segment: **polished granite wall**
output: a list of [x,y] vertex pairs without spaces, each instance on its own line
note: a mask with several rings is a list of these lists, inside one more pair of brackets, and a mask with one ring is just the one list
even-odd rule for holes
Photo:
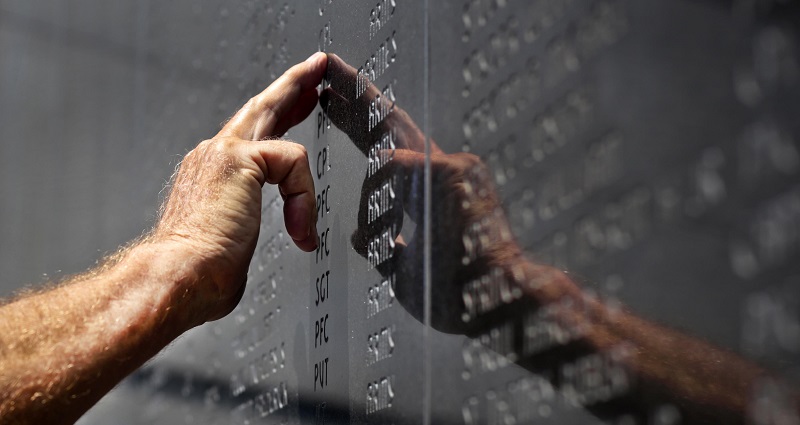
[[307,146],[317,189],[320,250],[301,254],[285,234],[278,191],[265,187],[261,235],[242,304],[227,318],[190,331],[117,388],[80,423],[372,423],[557,424],[800,423],[796,400],[800,351],[800,120],[800,6],[794,1],[748,0],[456,0],[138,1],[0,1],[0,296],[80,271],[153,225],[163,189],[183,153],[214,133],[236,108],[288,68],[319,49],[331,53],[320,107],[286,136]]

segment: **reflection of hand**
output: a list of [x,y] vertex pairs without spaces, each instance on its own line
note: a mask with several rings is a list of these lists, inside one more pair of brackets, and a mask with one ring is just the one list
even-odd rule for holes
[[[424,152],[426,137],[407,113],[403,110],[394,106],[392,101],[373,84],[367,84],[365,89],[355,96],[357,86],[364,83],[364,77],[359,75],[356,69],[347,64],[335,54],[329,54],[328,75],[330,85],[321,95],[320,100],[328,116],[337,127],[348,135],[355,145],[366,155],[374,142],[390,131],[395,134],[395,144],[398,149],[407,149],[418,152]],[[379,97],[393,111],[372,128],[368,125],[370,106]],[[433,154],[442,152],[435,145],[431,147]]]
[[[482,329],[481,324],[464,319],[465,310],[464,287],[471,282],[498,272],[509,279],[515,264],[522,260],[521,252],[510,232],[500,201],[485,165],[477,156],[465,153],[445,154],[430,155],[431,191],[430,220],[431,266],[431,324],[441,331],[471,334]],[[405,253],[422,253],[424,241],[418,225],[416,234],[409,242],[409,246],[400,252],[399,263],[404,274],[398,277],[397,297],[406,305],[421,305],[422,262],[419,256],[408,258]],[[397,175],[406,176],[424,169],[425,154],[404,150],[397,150],[393,162]],[[405,207],[406,212],[422,212],[420,207]],[[422,223],[422,217],[409,214],[418,223]],[[417,185],[416,189],[421,191],[422,185]],[[411,198],[407,194],[403,199]]]
[[[378,97],[384,102],[391,101],[370,83],[359,97],[347,95],[355,93],[359,77],[356,70],[334,55],[329,55],[330,61],[328,71],[331,86],[322,93],[321,101],[332,122],[346,133],[357,147],[372,160],[392,158],[375,173],[369,173],[363,185],[359,215],[359,228],[353,236],[354,248],[365,257],[371,256],[369,245],[390,228],[395,246],[393,260],[378,266],[378,270],[385,276],[394,274],[396,281],[396,295],[405,308],[421,320],[423,313],[423,260],[424,238],[422,233],[424,220],[423,198],[426,137],[406,112],[392,102],[390,114],[371,130],[366,124],[369,109]],[[520,251],[511,234],[498,196],[486,166],[477,156],[465,153],[445,154],[433,141],[429,140],[430,146],[431,198],[431,239],[435,242],[431,251],[432,295],[432,324],[442,331],[470,333],[463,318],[464,304],[462,288],[468,281],[487,274],[495,268],[509,274],[513,263],[521,259]],[[383,208],[375,205],[374,194],[388,184],[392,186],[391,204],[385,214],[381,214]],[[418,225],[410,238],[402,234],[402,211]],[[389,133],[394,146],[379,146],[381,150],[374,150],[375,143]]]
[[185,157],[175,177],[171,192],[163,208],[162,216],[153,235],[153,240],[176,244],[196,260],[196,267],[203,278],[197,289],[203,305],[198,306],[209,313],[202,321],[222,317],[234,307],[241,295],[248,267],[258,237],[261,209],[261,188],[264,183],[277,184],[284,199],[284,217],[287,231],[299,248],[309,252],[316,248],[314,189],[305,147],[285,140],[266,140],[281,135],[304,119],[316,105],[318,97],[316,86],[321,81],[326,65],[325,54],[316,54],[303,63],[294,66],[265,90],[246,103],[214,138],[203,142]]
[[[389,226],[396,226],[398,236],[402,220],[396,212],[403,211],[418,224],[414,235],[405,246],[403,236],[397,237],[394,262],[378,268],[384,275],[395,274],[397,299],[418,319],[424,319],[423,252],[425,241],[421,230],[425,221],[424,199],[420,199],[425,189],[426,141],[428,145],[430,181],[429,231],[431,287],[430,323],[440,331],[463,333],[523,367],[550,377],[570,405],[584,406],[602,418],[623,417],[622,412],[647,418],[669,406],[683,423],[744,423],[754,387],[769,375],[757,365],[700,340],[639,318],[616,303],[607,305],[603,299],[581,289],[565,271],[526,260],[513,237],[487,167],[478,157],[468,154],[445,154],[432,140],[428,141],[407,113],[394,104],[383,121],[370,130],[366,124],[370,108],[377,97],[384,95],[370,84],[361,96],[351,100],[346,93],[356,93],[357,72],[332,54],[328,69],[331,85],[320,98],[334,124],[347,133],[360,150],[374,159],[373,145],[384,134],[394,134],[394,148],[379,154],[377,158],[393,158],[376,174],[368,174],[363,186],[358,229],[353,238],[355,248],[366,257],[368,245]],[[393,177],[397,182],[397,196],[386,219],[370,217],[370,194]],[[785,417],[797,417],[798,396],[793,391],[786,396]],[[478,362],[482,351],[464,350],[471,362]]]

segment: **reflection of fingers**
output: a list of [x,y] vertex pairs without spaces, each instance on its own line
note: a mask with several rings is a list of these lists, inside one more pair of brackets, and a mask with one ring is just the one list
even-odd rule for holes
[[262,171],[258,182],[263,183],[277,184],[284,199],[284,219],[287,231],[298,247],[306,251],[310,251],[316,248],[317,241],[314,184],[305,148],[296,143],[280,140],[269,140],[246,145],[251,157]]
[[368,108],[359,106],[361,105],[351,102],[339,92],[331,88],[327,88],[322,93],[320,97],[320,102],[325,112],[332,123],[339,129],[345,133],[362,153],[366,155],[370,145],[374,142],[369,136],[369,132],[365,129],[368,119]]
[[328,115],[332,122],[338,126],[340,126],[348,122],[355,121],[351,115],[347,112],[350,112],[350,103],[346,98],[331,88],[328,88],[323,91],[320,100]]
[[307,115],[313,108],[316,102],[316,87],[323,78],[327,62],[325,53],[316,53],[306,61],[292,67],[262,92],[251,99],[239,110],[223,128],[219,134],[226,136],[232,136],[247,140],[256,140],[281,134],[290,127],[289,123],[296,123]]
[[351,243],[355,251],[364,258],[368,258],[373,261],[370,265],[378,270],[382,275],[386,275],[396,268],[398,262],[402,261],[404,254],[407,250],[408,246],[403,237],[398,234],[394,240],[394,244],[389,248],[388,257],[379,259],[371,258],[372,255],[381,255],[376,253],[370,253],[370,244],[375,242],[377,238],[382,234],[374,228],[366,229],[362,227],[358,227],[351,236]]
[[[366,154],[370,146],[390,131],[398,139],[394,141],[398,147],[405,147],[424,152],[424,136],[408,114],[383,95],[382,91],[368,80],[366,76],[359,74],[357,70],[343,61],[334,53],[329,56],[328,74],[331,86],[322,93],[321,102],[333,123],[348,135],[362,152]],[[372,128],[367,127],[369,111],[379,97],[384,106],[392,111],[389,116],[379,122]]]
[[404,149],[398,149],[393,152],[393,156],[391,162],[393,170],[400,172],[400,175],[407,176],[401,190],[402,202],[410,217],[418,222],[422,210],[418,204],[422,204],[418,199],[415,203],[415,198],[421,196],[423,189],[421,186],[423,184],[422,177],[424,176],[425,158],[425,153]]
[[[329,54],[329,70],[328,74],[331,76],[331,85],[334,90],[344,93],[348,93],[359,94],[358,99],[368,102],[381,92],[374,84],[368,83],[361,94],[357,92],[359,78],[365,79],[365,77],[359,75],[357,70],[342,60],[338,55]],[[352,99],[356,99],[355,95]]]
[[[380,89],[369,81],[354,68],[343,61],[336,54],[329,54],[328,74],[331,82],[330,88],[324,92],[321,101],[333,123],[350,137],[357,144],[359,149],[366,154],[370,144],[375,142],[374,138],[391,131],[396,138],[395,143],[397,147],[421,152],[425,151],[426,137],[406,111],[394,104],[386,106],[392,106],[392,113],[369,132],[364,130],[359,124],[365,122],[370,106],[378,97],[383,95]],[[430,139],[430,152],[435,155],[444,153],[434,141]]]

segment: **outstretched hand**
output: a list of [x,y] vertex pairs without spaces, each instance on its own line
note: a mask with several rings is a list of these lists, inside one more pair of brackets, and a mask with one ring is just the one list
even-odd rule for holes
[[132,245],[111,257],[95,269],[69,279],[56,288],[19,299],[0,308],[0,423],[67,423],[74,421],[116,384],[186,330],[229,313],[242,297],[248,267],[257,241],[260,225],[262,187],[264,183],[277,184],[283,197],[286,229],[298,247],[308,252],[316,248],[314,186],[305,149],[299,144],[276,139],[302,120],[314,109],[318,99],[317,87],[327,67],[326,55],[319,53],[292,68],[238,111],[215,137],[203,142],[186,156],[177,173],[155,230],[143,241]]
[[235,114],[215,137],[201,143],[185,157],[174,178],[171,192],[163,207],[161,218],[153,234],[154,241],[167,241],[189,251],[200,274],[200,284],[196,289],[210,321],[224,316],[237,304],[243,291],[249,264],[257,242],[261,217],[262,186],[266,183],[277,184],[284,201],[284,218],[287,232],[300,249],[310,252],[317,247],[316,216],[314,186],[305,148],[300,144],[278,139],[290,128],[305,119],[318,103],[317,87],[323,77],[327,62],[326,54],[318,53],[291,68],[265,90],[251,99]]

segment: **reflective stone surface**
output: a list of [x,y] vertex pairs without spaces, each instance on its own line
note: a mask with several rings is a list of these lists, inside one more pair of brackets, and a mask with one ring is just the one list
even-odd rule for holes
[[212,133],[242,103],[294,63],[321,49],[331,54],[319,108],[286,136],[307,146],[316,185],[321,247],[309,255],[294,249],[281,221],[282,201],[276,190],[265,188],[261,234],[243,301],[229,317],[190,331],[109,394],[80,423],[231,423],[696,424],[700,423],[799,424],[798,391],[800,356],[800,120],[800,7],[794,1],[516,0],[372,0],[75,2],[0,0],[0,263],[4,272],[1,294],[81,270],[153,224],[161,190],[182,155]]

